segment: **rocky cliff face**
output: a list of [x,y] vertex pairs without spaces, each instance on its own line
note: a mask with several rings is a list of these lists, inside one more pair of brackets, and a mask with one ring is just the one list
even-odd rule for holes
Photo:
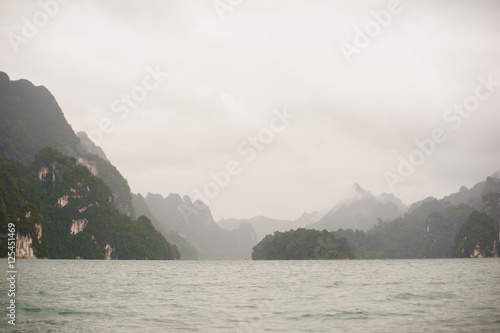
[[104,249],[105,253],[104,258],[106,260],[111,260],[111,255],[114,251],[114,248],[110,246],[109,242],[108,244],[106,244]]
[[[2,119],[0,123],[0,154],[5,157],[17,160],[28,166],[32,163],[38,151],[45,147],[50,147],[58,150],[64,154],[75,158],[79,164],[86,166],[93,175],[101,178],[113,191],[114,203],[119,211],[134,218],[130,189],[126,180],[114,166],[108,161],[101,148],[97,147],[83,132],[77,136],[67,121],[54,96],[44,86],[36,86],[26,80],[11,81],[6,73],[0,72],[0,107]],[[57,176],[50,171],[56,166],[48,165],[37,170],[37,174],[40,180]]]
[[72,220],[71,228],[70,231],[71,235],[75,235],[80,232],[82,232],[87,225],[88,224],[88,220],[86,219],[82,219],[78,220]]
[[[17,235],[16,254],[17,258],[92,259],[179,259],[178,250],[164,239],[145,216],[134,220],[118,212],[113,206],[112,192],[101,179],[97,178],[84,166],[78,165],[76,160],[62,155],[59,151],[49,148],[44,148],[36,156],[30,168],[16,161],[0,157],[0,229],[6,228],[7,221],[14,223]],[[0,233],[0,251],[7,254],[6,243],[6,234]]]
[[[11,81],[7,74],[0,71],[0,230],[4,230],[8,221],[17,221],[16,228],[19,238],[18,255],[25,257],[73,258],[78,257],[92,259],[107,258],[142,259],[170,259],[179,258],[178,250],[164,239],[153,227],[147,218],[141,217],[135,220],[128,183],[114,166],[106,158],[103,151],[88,140],[86,135],[77,136],[66,120],[53,95],[44,86],[36,86],[26,80]],[[0,253],[7,253],[6,232],[0,232]],[[33,212],[28,218],[24,214],[28,208]]]
[[44,241],[42,238],[42,223],[37,215],[36,217],[32,207],[28,206],[25,209],[24,218],[18,217],[17,220],[17,226],[25,225],[26,226],[16,233],[16,245],[15,254],[16,258],[25,259],[37,259],[37,253],[44,254],[40,251],[37,251],[35,247],[40,245]]
[[16,239],[16,258],[27,259],[34,259],[38,258],[34,255],[33,247],[32,249],[32,244],[33,240],[31,236],[18,233],[17,232]]
[[96,162],[85,159],[80,157],[78,160],[77,160],[79,164],[85,166],[94,176],[98,177],[99,175],[96,165]]

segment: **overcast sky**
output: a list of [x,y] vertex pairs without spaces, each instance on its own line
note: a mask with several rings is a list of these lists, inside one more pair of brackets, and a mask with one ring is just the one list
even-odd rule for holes
[[[90,132],[128,181],[134,193],[177,193],[194,197],[196,189],[209,194],[208,203],[216,219],[233,217],[246,218],[258,215],[294,219],[303,212],[328,209],[347,196],[354,182],[375,194],[392,192],[407,204],[431,195],[440,198],[464,185],[469,187],[500,169],[500,83],[500,42],[500,1],[404,1],[392,6],[389,1],[271,1],[267,0],[175,1],[73,1],[55,6],[53,1],[24,1],[0,0],[0,69],[14,79],[24,78],[50,89],[74,130]],[[210,173],[226,169],[229,162],[232,173],[229,185],[214,185]],[[399,174],[401,158],[414,161],[414,172]],[[453,105],[465,103],[470,111],[454,109]],[[274,119],[277,113],[288,114],[288,120]],[[121,97],[135,93],[128,105]],[[156,82],[149,72],[160,71]],[[420,149],[414,140],[428,143]],[[434,132],[437,143],[429,144]],[[393,186],[386,180],[391,174]],[[47,4],[45,15],[41,3]],[[372,13],[379,13],[377,22]]]

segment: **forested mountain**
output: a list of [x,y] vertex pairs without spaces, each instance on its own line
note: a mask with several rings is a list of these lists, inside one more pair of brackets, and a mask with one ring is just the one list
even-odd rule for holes
[[483,191],[485,187],[486,181],[476,183],[471,189],[469,189],[463,185],[458,192],[449,195],[444,197],[443,200],[449,202],[450,204],[457,205],[462,203],[474,208],[475,209],[481,209],[482,205],[482,201],[481,198]]
[[98,156],[103,160],[109,162],[109,161],[104,151],[91,140],[85,132],[77,132],[76,134],[80,142],[80,146],[81,146],[83,150],[94,154]]
[[498,240],[499,242],[498,232],[495,230],[494,219],[484,212],[474,211],[463,224],[455,239],[453,247],[453,256],[466,258],[470,257],[474,258],[493,257],[498,256]]
[[43,86],[38,87],[26,80],[11,81],[6,73],[0,71],[0,156],[17,160],[29,166],[33,161],[38,151],[45,147],[55,148],[64,154],[75,158],[79,164],[85,165],[94,175],[102,179],[111,189],[115,204],[119,211],[132,217],[135,216],[131,202],[130,186],[120,173],[105,157],[104,152],[98,148],[83,134],[78,137],[66,120],[63,113],[53,95]]
[[[130,189],[126,181],[118,171],[107,159],[103,151],[89,140],[85,133],[76,134],[66,120],[54,97],[45,87],[36,87],[27,80],[10,81],[8,75],[0,71],[0,156],[1,160],[0,199],[0,238],[6,240],[9,222],[16,224],[17,240],[16,254],[21,257],[73,258],[172,259],[179,259],[179,252],[153,226],[147,217],[142,216],[135,220]],[[0,248],[3,257],[6,253],[6,241],[2,241]]]
[[13,227],[16,235],[16,256],[21,258],[94,259],[179,259],[179,253],[176,247],[168,243],[160,233],[156,231],[147,217],[142,216],[135,220],[119,212],[114,206],[112,192],[102,180],[96,177],[85,167],[77,164],[75,159],[63,155],[58,151],[51,148],[43,148],[35,157],[30,167],[11,159],[0,158],[0,253],[7,254],[7,238]]
[[[83,131],[76,135],[66,120],[53,95],[43,86],[37,87],[27,80],[10,81],[7,74],[0,72],[0,156],[10,163],[16,160],[26,165],[31,165],[35,160],[36,154],[45,147],[51,147],[72,158],[75,167],[79,165],[78,171],[85,167],[94,178],[99,177],[111,189],[109,202],[117,208],[119,212],[129,216],[122,224],[113,224],[113,227],[121,228],[129,224],[136,215],[134,211],[134,205],[142,216],[138,221],[157,228],[168,239],[178,245],[186,259],[195,259],[199,257],[205,259],[241,259],[250,257],[251,247],[257,242],[251,225],[244,225],[237,230],[231,231],[221,230],[214,222],[208,207],[196,211],[189,198],[182,199],[174,195],[164,200],[160,197],[159,206],[155,204],[154,197],[150,196],[147,204],[142,196],[138,195],[133,197],[127,182],[116,168],[110,163],[102,149],[94,144]],[[49,257],[72,257],[74,253],[68,252],[71,246],[49,247]],[[100,257],[96,249],[92,254],[84,251],[79,257]],[[130,254],[122,255],[119,248],[114,252],[116,257],[130,257]],[[177,210],[180,203],[187,209],[188,213]],[[84,228],[91,230],[95,222],[90,223]],[[189,212],[197,213],[187,219]],[[190,245],[190,240],[197,246]],[[7,179],[15,179],[8,175]]]
[[353,258],[353,253],[346,239],[342,237],[338,237],[333,233],[325,231],[309,230],[302,228],[298,228],[300,229],[283,232],[276,232],[272,235],[268,235],[253,248],[252,257],[253,260],[317,260],[340,259],[346,259]]
[[222,229],[214,222],[210,209],[200,201],[193,203],[191,199],[187,196],[182,197],[178,194],[171,194],[165,198],[159,194],[154,194],[148,193],[144,200],[150,211],[159,223],[159,229],[168,232],[176,232],[183,236],[195,247],[200,259],[250,259],[252,247],[257,243],[257,237],[254,230],[250,224],[243,223],[236,229],[231,231]]
[[[228,219],[215,223],[209,208],[201,202],[193,202],[189,197],[171,193],[167,198],[159,194],[132,195],[127,182],[116,168],[110,163],[102,149],[92,143],[85,133],[76,134],[66,120],[55,99],[45,87],[36,87],[27,80],[11,81],[5,73],[0,73],[0,250],[6,254],[9,222],[15,224],[18,238],[17,255],[22,257],[75,258],[170,259],[179,258],[179,249],[185,259],[239,259],[250,258],[252,247],[262,240],[254,249],[255,259],[281,259],[330,258],[404,258],[485,257],[498,255],[500,208],[500,171],[469,189],[464,187],[440,200],[430,197],[406,207],[399,199],[390,194],[375,196],[356,184],[351,199],[341,202],[320,218],[318,214],[305,214],[295,221],[275,220],[261,216],[247,220]],[[343,249],[341,253],[330,251],[314,253],[325,236]],[[305,226],[325,231],[299,229]]]
[[[411,205],[407,213],[400,217],[384,221],[380,218],[375,226],[367,230],[351,228],[345,229],[340,228],[329,233],[339,239],[347,239],[354,258],[367,259],[480,257],[498,256],[500,209],[500,178],[489,177],[484,181],[478,183],[470,189],[462,187],[459,192],[447,196],[440,200],[430,197]],[[287,259],[287,247],[295,248],[301,245],[310,250],[314,243],[313,239],[303,236],[304,231],[300,231],[300,237],[280,232],[270,233],[254,248],[253,256],[258,259],[271,258]],[[339,211],[343,211],[347,226],[353,223],[353,215],[344,212],[357,213],[364,218],[377,210],[373,208],[384,204],[380,197],[385,197],[386,202],[397,203],[399,202],[389,195],[382,195],[377,198],[355,185],[360,195],[348,205],[344,203],[337,206],[330,215],[340,219]],[[370,207],[358,211],[355,207]],[[307,226],[310,228],[320,224],[318,223]],[[319,221],[325,221],[324,217]]]
[[[478,215],[473,212],[477,206],[477,202],[481,202],[481,211],[489,215],[498,240],[500,213],[500,179],[488,177],[486,181],[480,183],[473,188],[480,186],[482,190],[480,194],[476,192],[475,196],[468,196],[464,200],[474,204],[470,206],[464,203],[453,205],[449,202],[449,196],[442,199],[429,198],[414,205],[412,209],[402,217],[394,220],[379,223],[372,229],[365,231],[339,230],[334,233],[338,236],[347,238],[357,258],[447,258],[458,255],[454,249],[458,235],[475,239],[478,233],[482,233],[484,230],[475,231],[469,234],[474,228],[463,229],[465,222],[480,229],[484,227],[485,223],[476,223]],[[482,247],[479,253],[480,256],[489,256]],[[492,250],[494,239],[490,239],[487,246]],[[470,255],[470,251],[465,253]],[[495,255],[493,250],[491,255]]]
[[392,220],[403,215],[406,211],[406,207],[401,200],[390,194],[384,193],[377,197],[365,190],[356,183],[353,187],[353,193],[350,199],[340,203],[335,206],[318,221],[307,226],[309,228],[321,230],[325,229],[330,231],[334,231],[340,228],[349,228],[353,229],[366,230],[376,225],[378,221],[383,221]]
[[198,255],[196,250],[193,245],[191,245],[187,239],[182,235],[168,227],[168,223],[160,223],[151,212],[145,201],[144,197],[140,194],[133,194],[133,199],[132,201],[136,214],[141,215],[147,216],[151,221],[155,228],[160,231],[169,242],[176,245],[180,252],[182,260],[194,260],[198,259]]

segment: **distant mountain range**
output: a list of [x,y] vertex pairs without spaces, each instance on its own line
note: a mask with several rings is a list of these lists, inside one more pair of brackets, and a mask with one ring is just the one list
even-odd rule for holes
[[[53,95],[43,86],[37,87],[27,80],[11,81],[6,73],[0,72],[0,157],[16,160],[27,165],[33,163],[38,152],[47,147],[56,149],[63,154],[75,159],[76,165],[84,166],[93,176],[102,179],[111,190],[111,202],[119,212],[131,218],[146,216],[157,229],[162,232],[163,236],[178,247],[183,259],[250,259],[252,246],[258,242],[251,225],[244,225],[233,231],[223,230],[214,223],[210,209],[202,204],[194,206],[189,197],[182,198],[177,194],[172,194],[165,198],[158,194],[149,194],[145,197],[132,194],[126,180],[107,158],[105,152],[91,141],[86,133],[80,132],[76,134],[66,120]],[[65,253],[71,257],[74,253],[69,247]],[[89,256],[83,253],[80,257]],[[87,222],[91,225],[96,222]],[[197,206],[203,206],[202,210]],[[65,257],[64,253],[59,255]]]
[[[359,185],[355,185],[350,199],[338,204],[317,222],[307,225],[308,229],[331,230],[332,239],[342,240],[346,238],[354,258],[373,259],[474,257],[498,257],[500,210],[500,180],[497,173],[469,189],[463,187],[457,192],[440,199],[429,197],[413,204],[408,209],[396,198],[391,195],[383,194],[377,197],[362,189]],[[323,240],[307,237],[306,229],[297,229],[297,233],[282,231],[292,225],[293,221],[278,221],[259,217],[245,221],[254,225],[259,230],[264,230],[268,225],[261,226],[269,220],[273,228],[281,228],[278,233],[269,233],[264,237],[259,237],[260,241],[254,248],[252,257],[258,259],[294,259],[304,257],[310,259],[323,258],[319,253],[329,253],[333,247]],[[228,226],[235,225],[238,220],[223,220],[220,224]],[[363,230],[352,226],[359,225],[366,222],[367,229]],[[322,231],[321,237],[327,237],[327,231]]]
[[[378,196],[371,194],[356,183],[347,199],[335,205],[325,214],[304,214],[301,218],[294,221],[273,219],[262,216],[246,219],[226,219],[219,221],[219,226],[232,230],[242,223],[251,224],[256,231],[259,242],[252,255],[259,258],[268,257],[274,258],[274,255],[262,253],[263,249],[281,250],[279,258],[288,256],[285,245],[269,245],[274,238],[278,239],[288,230],[303,228],[331,231],[339,239],[347,239],[357,258],[443,258],[455,256],[476,257],[498,256],[498,248],[500,213],[500,171],[469,189],[464,186],[457,192],[440,199],[430,197],[412,204],[408,207],[403,204],[401,200],[391,194],[384,193]],[[273,234],[278,236],[269,238]]]
[[135,214],[131,202],[132,198],[130,188],[126,180],[120,173],[106,158],[103,151],[88,140],[86,134],[82,133],[77,137],[70,124],[66,120],[62,111],[53,95],[43,86],[36,87],[29,81],[23,79],[12,82],[6,73],[0,71],[0,156],[17,160],[29,166],[33,161],[37,152],[46,147],[57,149],[67,156],[75,158],[79,164],[86,166],[92,174],[102,179],[112,190],[115,205],[120,212],[134,218]]
[[325,214],[321,214],[317,212],[309,213],[305,213],[299,218],[295,220],[282,220],[274,219],[263,216],[259,216],[249,219],[224,219],[218,222],[221,227],[231,231],[236,228],[242,223],[248,223],[252,225],[256,233],[259,240],[263,239],[267,234],[271,234],[275,231],[285,232],[291,229],[304,228],[333,231],[340,229],[368,230],[381,221],[389,221],[401,216],[407,211],[407,207],[403,204],[401,200],[391,194],[383,193],[377,197],[365,190],[358,184],[353,184],[352,193],[347,194],[348,199],[336,204]]
[[326,214],[318,221],[307,226],[309,228],[332,231],[342,228],[342,229],[367,230],[382,221],[389,221],[401,216],[406,212],[407,208],[400,199],[391,194],[383,193],[377,197],[365,190],[360,185],[356,184],[352,188],[352,193],[349,199],[337,204]]
[[[464,256],[469,257],[496,256],[498,252],[500,209],[500,171],[469,189],[464,187],[440,200],[430,197],[407,206],[394,195],[385,193],[375,196],[356,183],[341,203],[332,203],[332,208],[324,214],[307,212],[294,221],[272,219],[262,216],[246,219],[225,219],[215,223],[210,208],[199,201],[194,202],[187,196],[172,193],[165,197],[159,194],[132,194],[126,180],[107,158],[105,152],[97,146],[82,132],[76,134],[66,120],[54,97],[45,87],[37,87],[27,80],[11,81],[7,74],[0,72],[0,250],[6,251],[8,223],[17,223],[20,242],[16,251],[26,257],[71,258],[130,258],[173,259],[179,257],[178,249],[182,259],[250,259],[253,247],[267,235],[303,228],[331,231],[334,238],[347,240],[355,258],[404,258]],[[288,233],[294,241],[315,234],[302,231],[298,233]],[[280,234],[276,234],[276,239],[288,239]],[[267,245],[259,249],[276,247]],[[293,248],[300,249],[298,242]]]
[[247,223],[243,223],[233,230],[225,230],[221,228],[215,223],[209,208],[200,201],[193,203],[189,196],[182,197],[178,194],[171,194],[165,197],[159,194],[148,193],[146,197],[138,196],[137,200],[143,200],[158,223],[158,227],[163,233],[176,232],[193,245],[199,259],[250,259],[252,248],[258,240],[254,230],[251,225]]
[[305,213],[297,219],[292,221],[290,220],[284,220],[274,219],[263,216],[259,216],[249,219],[223,219],[217,222],[220,227],[227,230],[234,230],[239,228],[241,224],[250,224],[255,231],[257,240],[263,239],[265,235],[271,234],[276,231],[280,231],[282,232],[303,227],[312,223],[318,220],[320,216],[320,214],[316,212],[311,213]]

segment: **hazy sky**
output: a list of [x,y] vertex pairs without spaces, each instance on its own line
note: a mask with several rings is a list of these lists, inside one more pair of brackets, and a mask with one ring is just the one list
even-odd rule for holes
[[[69,1],[64,5],[54,0],[28,1],[0,0],[0,69],[14,79],[24,78],[50,89],[74,130],[89,132],[128,181],[134,193],[177,193],[194,196],[197,189],[206,194],[215,218],[265,216],[295,219],[303,212],[331,208],[356,182],[373,193],[392,192],[408,204],[431,195],[440,197],[458,190],[461,185],[471,186],[500,168],[500,1],[399,1],[304,1],[237,0],[203,1]],[[222,178],[216,186],[210,175],[228,167],[233,174]],[[415,165],[413,171],[400,166],[402,158]],[[420,149],[414,140],[425,143]]]

